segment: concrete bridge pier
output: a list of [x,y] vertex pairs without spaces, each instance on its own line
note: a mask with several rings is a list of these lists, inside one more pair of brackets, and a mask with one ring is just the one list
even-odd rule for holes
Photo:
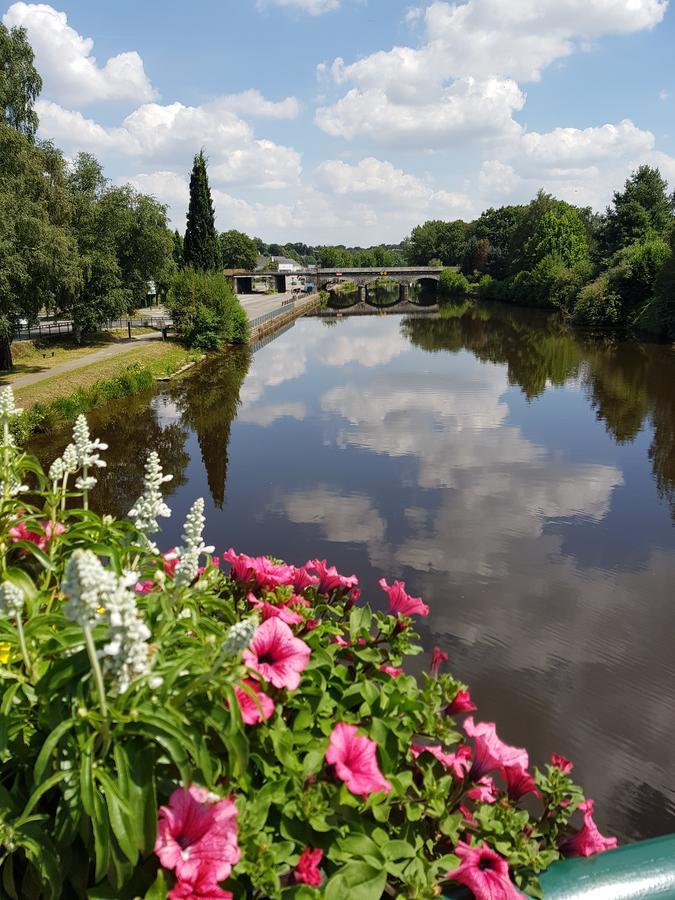
[[409,284],[402,282],[399,285],[399,302],[407,302],[409,298]]
[[362,284],[358,286],[358,301],[362,303],[366,301],[367,294],[366,293],[366,286]]
[[275,288],[277,293],[286,293],[287,287],[285,274],[278,274],[274,276]]

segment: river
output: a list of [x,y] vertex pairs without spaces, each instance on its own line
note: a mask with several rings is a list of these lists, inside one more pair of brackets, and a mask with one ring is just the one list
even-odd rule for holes
[[[103,510],[123,514],[139,493],[145,449],[155,447],[175,479],[169,486],[174,516],[163,529],[166,548],[177,542],[183,515],[196,495],[207,498],[207,544],[301,562],[316,555],[360,576],[366,597],[381,604],[378,578],[404,578],[411,593],[422,595],[432,610],[419,629],[428,650],[436,644],[449,654],[448,669],[469,684],[482,719],[496,720],[501,738],[529,749],[532,761],[543,765],[554,751],[573,759],[577,776],[595,802],[601,828],[625,841],[675,832],[675,348],[571,332],[554,316],[499,306],[463,306],[413,318],[394,315],[302,319],[253,355],[242,350],[203,365],[193,376],[89,417],[93,433],[111,444],[95,503]],[[34,441],[39,454],[51,458],[67,439],[58,435]]]

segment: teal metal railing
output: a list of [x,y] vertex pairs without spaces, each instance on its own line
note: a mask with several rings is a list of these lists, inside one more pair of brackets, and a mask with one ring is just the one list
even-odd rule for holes
[[[675,834],[651,840],[627,845],[591,857],[570,859],[556,863],[540,877],[545,900],[675,900]],[[445,894],[449,900],[468,900],[472,895],[462,887]]]

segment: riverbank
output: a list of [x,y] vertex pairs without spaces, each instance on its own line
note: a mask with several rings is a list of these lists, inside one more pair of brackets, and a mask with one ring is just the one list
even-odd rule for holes
[[17,431],[24,441],[33,433],[54,430],[70,423],[81,413],[97,408],[112,400],[119,399],[150,389],[157,380],[173,375],[187,368],[202,356],[199,352],[186,349],[175,342],[158,340],[131,347],[125,352],[89,364],[74,366],[71,371],[60,373],[15,390],[16,402],[24,411],[17,423]]

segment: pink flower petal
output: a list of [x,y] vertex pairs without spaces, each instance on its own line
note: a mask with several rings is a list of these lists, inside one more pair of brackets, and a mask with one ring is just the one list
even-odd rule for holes
[[156,842],[154,850],[163,867],[174,870],[179,881],[215,885],[229,877],[233,865],[239,861],[240,853],[237,841],[237,807],[231,798],[220,799],[201,788],[192,785],[188,790],[177,788],[170,797],[168,806],[160,806]]
[[395,581],[390,587],[383,577],[379,582],[380,587],[389,595],[390,609],[391,614],[407,616],[416,615],[427,616],[429,613],[429,607],[418,597],[413,597],[405,592],[405,583],[401,581]]
[[356,726],[338,722],[331,733],[329,746],[325,758],[328,763],[335,766],[336,774],[347,786],[352,793],[365,796],[381,791],[390,792],[392,787],[380,771],[377,760],[377,744],[365,735],[358,735]]
[[293,635],[288,625],[277,618],[270,618],[259,626],[248,649],[243,652],[243,662],[277,688],[296,689],[300,682],[301,674],[308,665],[311,653],[309,646],[303,641]]

